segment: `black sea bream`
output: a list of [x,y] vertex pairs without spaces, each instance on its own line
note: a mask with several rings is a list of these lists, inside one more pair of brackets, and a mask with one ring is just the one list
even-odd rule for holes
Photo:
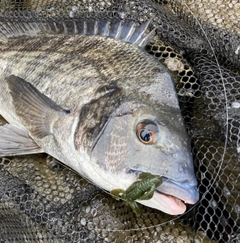
[[88,21],[56,23],[52,22],[44,23],[27,23],[5,24],[0,26],[0,114],[10,124],[0,127],[0,157],[44,152],[54,157],[100,187],[108,191],[118,188],[125,190],[133,183],[140,173],[145,172],[161,176],[163,183],[155,189],[153,197],[149,200],[141,200],[140,203],[173,215],[182,214],[186,209],[185,203],[193,204],[197,202],[199,197],[190,149],[189,140],[181,116],[176,92],[170,75],[166,68],[153,57],[143,50],[152,33],[144,34],[148,26],[148,22],[137,27],[134,23],[126,22]]

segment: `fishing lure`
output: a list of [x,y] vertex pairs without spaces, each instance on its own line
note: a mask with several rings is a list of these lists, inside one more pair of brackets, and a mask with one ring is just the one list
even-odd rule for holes
[[152,175],[151,173],[143,172],[138,176],[136,180],[126,191],[122,189],[115,189],[110,192],[113,197],[113,198],[118,199],[116,200],[122,199],[126,205],[130,206],[135,214],[135,215],[139,217],[141,213],[140,209],[137,203],[136,204],[136,200],[148,200],[152,198],[154,193],[154,190],[162,184],[162,179],[160,176]]

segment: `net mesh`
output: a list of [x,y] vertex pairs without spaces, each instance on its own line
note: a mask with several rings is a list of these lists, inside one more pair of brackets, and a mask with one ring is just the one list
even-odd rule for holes
[[[181,1],[165,0],[151,1],[135,0],[131,1],[109,0],[56,1],[52,0],[0,0],[0,22],[29,21],[44,21],[50,18],[56,20],[99,17],[103,18],[132,19],[140,23],[152,18],[150,29],[156,28],[156,34],[145,49],[166,66],[173,75],[186,127],[191,139],[196,174],[199,182],[200,201],[181,217],[171,216],[140,205],[143,213],[138,219],[130,208],[126,207],[121,201],[117,201],[73,172],[59,164],[56,160],[44,154],[37,155],[0,158],[0,242],[190,242],[240,242],[240,185],[239,181],[240,167],[240,21],[240,4],[238,0],[189,0]],[[0,126],[6,123],[1,117]]]

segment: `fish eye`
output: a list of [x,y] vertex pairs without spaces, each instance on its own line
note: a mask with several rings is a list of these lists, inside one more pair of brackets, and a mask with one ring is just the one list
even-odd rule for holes
[[145,121],[140,123],[139,123],[136,128],[136,134],[138,138],[142,143],[147,144],[152,144],[156,142],[157,140],[158,132],[158,128],[157,124],[156,124],[151,121]]

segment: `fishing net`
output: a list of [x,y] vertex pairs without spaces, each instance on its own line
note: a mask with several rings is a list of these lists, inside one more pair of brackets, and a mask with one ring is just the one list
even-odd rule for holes
[[[199,183],[200,201],[195,205],[189,208],[183,216],[170,216],[161,212],[140,205],[142,213],[139,218],[134,215],[131,209],[88,182],[72,171],[64,167],[54,159],[44,154],[27,156],[9,157],[0,159],[0,242],[150,242],[227,242],[235,243],[240,242],[240,184],[239,180],[240,168],[240,20],[240,4],[238,0],[176,0],[124,0],[70,0],[55,1],[47,0],[0,0],[0,24],[24,21],[45,21],[49,19],[59,21],[82,18],[102,18],[131,19],[140,24],[151,18],[150,30],[156,28],[155,35],[145,49],[166,66],[172,74],[179,97],[180,104],[187,130],[191,138],[195,169]],[[0,125],[6,124],[1,118]]]

